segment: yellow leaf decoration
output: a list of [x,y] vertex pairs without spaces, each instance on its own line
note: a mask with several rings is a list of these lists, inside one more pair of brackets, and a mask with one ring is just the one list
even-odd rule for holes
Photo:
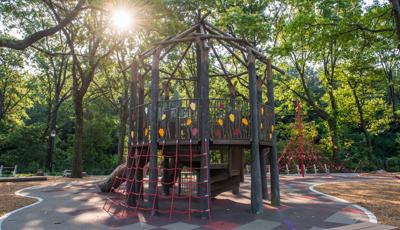
[[167,116],[165,115],[167,114],[162,114],[161,119],[161,120],[165,120]]
[[144,136],[146,136],[146,138],[149,134],[149,129],[147,128],[145,128],[144,132]]
[[263,117],[264,113],[264,107],[261,107],[261,114]]
[[160,128],[158,132],[158,133],[160,137],[164,137],[165,133],[164,129],[162,128]]
[[224,123],[223,119],[219,118],[217,119],[217,123],[219,126],[223,126]]
[[192,102],[191,102],[189,106],[190,106],[191,110],[194,111],[196,110],[196,103]]
[[275,130],[275,126],[273,124],[271,127],[271,131],[274,132]]
[[229,120],[233,123],[235,120],[235,115],[233,114],[229,114]]
[[190,126],[192,123],[192,119],[191,118],[187,118],[186,123],[187,126]]
[[249,123],[247,119],[248,118],[242,118],[242,124],[246,126],[250,125],[249,124]]

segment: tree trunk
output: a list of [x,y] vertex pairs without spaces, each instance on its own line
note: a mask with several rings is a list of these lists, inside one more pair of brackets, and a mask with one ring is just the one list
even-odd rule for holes
[[4,105],[4,97],[3,92],[0,91],[0,121],[2,121],[4,113],[4,107],[3,109]]
[[340,151],[338,140],[337,123],[335,119],[333,118],[329,118],[327,121],[330,134],[330,137],[332,145],[332,161],[334,162],[338,159],[338,155]]
[[391,4],[392,4],[393,12],[394,22],[395,20],[396,31],[398,42],[397,48],[400,50],[400,1],[398,0],[390,0]]
[[123,156],[124,155],[126,131],[126,128],[128,116],[128,103],[127,97],[123,97],[125,98],[121,99],[120,116],[119,132],[118,143],[118,163],[119,165],[125,162],[125,160]]
[[82,176],[82,169],[83,171],[82,162],[82,150],[83,128],[83,95],[74,93],[75,125],[74,147],[73,163],[72,166],[72,172],[71,177],[76,178],[81,178]]
[[[116,180],[115,184],[114,182],[115,176],[122,177],[126,169],[126,164],[121,164],[109,175],[103,180],[98,183],[98,185],[99,189],[103,192],[110,192],[111,190],[116,188],[120,186],[120,184],[121,180]],[[117,183],[118,181],[119,183]]]
[[391,106],[392,111],[393,121],[394,128],[397,128],[398,124],[398,118],[396,112],[396,106],[397,108],[396,102],[396,98],[394,86],[393,77],[393,72],[390,68],[389,71],[387,73],[388,86],[389,102]]
[[361,103],[360,103],[355,87],[350,87],[352,88],[352,92],[354,97],[357,108],[358,114],[359,114],[360,128],[364,135],[368,150],[368,159],[371,163],[373,159],[372,158],[373,148],[371,140],[368,132],[366,128],[366,123],[365,121]]

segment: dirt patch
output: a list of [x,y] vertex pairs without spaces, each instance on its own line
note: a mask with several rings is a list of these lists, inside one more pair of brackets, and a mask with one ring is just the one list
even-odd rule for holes
[[314,188],[319,191],[340,198],[344,199],[353,203],[358,204],[368,209],[376,215],[379,223],[400,227],[400,180],[394,178],[392,179],[369,180],[365,182],[348,182],[329,184],[319,185]]
[[74,179],[62,177],[48,177],[48,181],[26,182],[10,182],[0,183],[0,216],[1,216],[11,211],[25,206],[33,203],[37,200],[22,197],[15,195],[15,192],[19,190],[27,187],[36,186],[46,186],[51,185],[56,183],[76,181],[85,180],[92,180],[95,178],[87,177],[89,178],[78,179],[74,178]]
[[380,177],[389,178],[400,179],[400,173],[390,173],[383,171],[379,171],[379,170],[374,172],[368,173],[361,173],[360,176],[365,177]]

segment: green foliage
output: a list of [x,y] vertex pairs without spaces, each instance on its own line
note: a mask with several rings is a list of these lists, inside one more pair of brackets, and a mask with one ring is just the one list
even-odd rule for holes
[[[84,70],[92,64],[89,59],[93,46],[87,44],[91,34],[100,38],[97,56],[103,55],[116,41],[120,41],[119,46],[100,63],[94,75],[94,84],[90,85],[84,98],[83,164],[85,171],[91,174],[106,174],[115,167],[118,161],[117,152],[120,113],[129,83],[129,74],[121,72],[140,51],[145,50],[151,43],[183,30],[196,21],[199,13],[212,12],[207,20],[223,30],[245,39],[254,44],[264,53],[272,57],[273,63],[287,71],[285,75],[274,74],[278,141],[278,151],[283,150],[290,140],[297,136],[295,101],[300,99],[302,106],[302,120],[305,139],[318,146],[324,156],[333,158],[334,146],[332,136],[337,138],[338,151],[335,161],[351,170],[372,170],[382,168],[389,170],[399,170],[400,120],[400,99],[399,52],[390,2],[365,6],[364,1],[301,0],[267,1],[234,0],[212,1],[155,0],[151,1],[134,1],[136,26],[134,32],[129,34],[116,34],[108,28],[95,28],[110,16],[94,10],[79,16],[69,29],[73,31],[75,47]],[[58,99],[62,102],[57,113],[54,162],[55,172],[71,169],[75,127],[75,117],[71,92],[73,72],[73,61],[66,45],[67,37],[61,32],[35,43],[36,48],[20,52],[0,49],[0,164],[8,166],[18,164],[21,172],[33,172],[44,169],[51,113],[56,100],[57,76],[65,76]],[[6,37],[24,36],[55,23],[53,14],[42,1],[8,0],[0,3],[0,39]],[[234,85],[236,96],[242,99],[248,99],[247,74],[226,81],[214,76],[210,81],[210,98],[228,98],[232,92],[230,87]],[[211,44],[222,61],[227,72],[237,75],[246,71],[246,66],[235,60],[225,48],[216,42]],[[172,80],[170,98],[193,98],[194,84]],[[176,70],[175,77],[195,77],[195,52],[189,52],[181,67]],[[177,46],[161,63],[162,70],[172,72],[187,44]],[[210,49],[210,74],[217,75],[224,71],[214,54]],[[90,1],[94,8],[101,7],[108,9],[105,0]],[[257,62],[257,76],[265,76],[265,67]],[[54,1],[60,6],[71,7],[74,2]],[[150,81],[145,79],[145,94],[149,95]],[[262,86],[263,100],[266,103],[266,87]],[[250,154],[246,151],[246,162],[250,162]],[[241,56],[241,52],[233,48],[235,54]],[[168,76],[161,73],[162,79]]]
[[41,139],[41,130],[43,130],[42,124],[34,124],[27,126],[23,125],[19,126],[20,125],[7,126],[9,127],[2,126],[0,134],[0,165],[11,166],[18,165],[18,172],[34,172],[41,169],[41,164],[43,160],[46,149],[45,145]]

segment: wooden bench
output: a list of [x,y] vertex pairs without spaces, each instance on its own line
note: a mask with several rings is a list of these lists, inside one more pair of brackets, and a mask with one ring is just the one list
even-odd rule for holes
[[385,225],[381,225],[367,222],[365,223],[360,223],[351,225],[341,226],[343,227],[330,228],[330,230],[399,230],[399,228],[397,227]]

